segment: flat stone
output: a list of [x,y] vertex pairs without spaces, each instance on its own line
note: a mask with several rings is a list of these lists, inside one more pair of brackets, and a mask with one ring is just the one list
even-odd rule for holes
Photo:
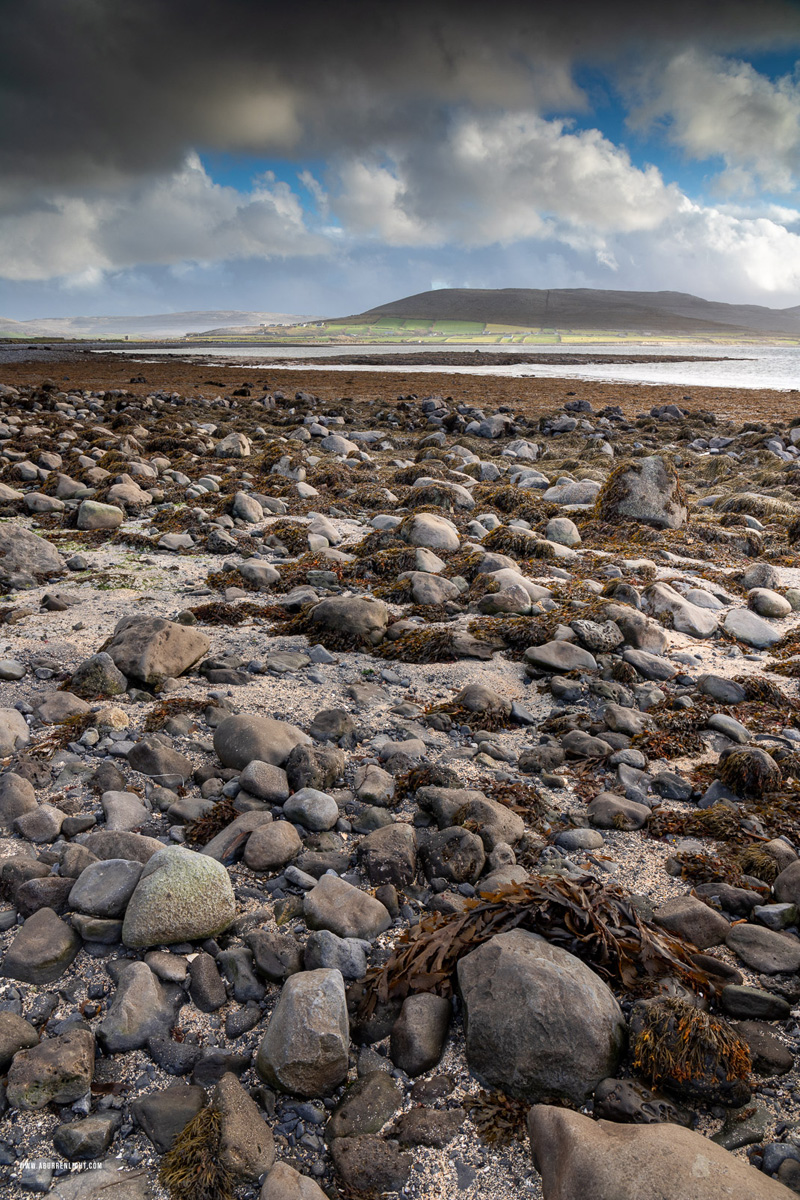
[[725,631],[747,644],[757,648],[767,648],[777,643],[782,638],[782,633],[762,618],[747,609],[733,609],[726,616],[724,622]]
[[529,647],[524,653],[523,660],[528,664],[544,671],[560,673],[575,671],[584,671],[595,672],[599,669],[596,660],[590,652],[572,643],[564,641],[552,641],[542,645]]
[[785,972],[796,972],[800,967],[800,940],[792,935],[775,932],[760,926],[748,924],[738,924],[731,927],[726,938],[726,945],[738,955],[747,966],[765,974],[777,974]]

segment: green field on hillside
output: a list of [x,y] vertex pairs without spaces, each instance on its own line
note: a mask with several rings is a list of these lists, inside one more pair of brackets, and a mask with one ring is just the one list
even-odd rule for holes
[[320,322],[289,326],[265,326],[257,333],[236,334],[235,329],[210,335],[188,334],[185,341],[226,344],[232,342],[250,345],[340,345],[344,349],[349,345],[387,344],[391,345],[472,346],[534,347],[538,345],[590,346],[596,343],[669,345],[675,343],[721,344],[764,343],[797,344],[798,338],[717,334],[697,335],[631,332],[605,329],[527,328],[523,326],[451,320],[429,321],[422,318],[381,317],[372,323],[361,321],[342,321]]

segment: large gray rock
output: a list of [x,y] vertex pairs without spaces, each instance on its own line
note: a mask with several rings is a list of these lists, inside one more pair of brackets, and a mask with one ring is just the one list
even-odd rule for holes
[[284,804],[283,811],[288,820],[299,824],[312,831],[320,832],[332,829],[339,818],[339,810],[335,799],[328,794],[312,787],[303,787],[292,795]]
[[28,1049],[39,1044],[39,1034],[32,1024],[20,1016],[10,1011],[0,1010],[0,1074],[5,1074],[15,1054],[22,1049]]
[[673,627],[676,631],[698,639],[711,638],[718,628],[718,622],[713,612],[688,601],[666,583],[658,582],[648,586],[643,596],[643,604],[648,612],[657,616],[665,613],[671,615]]
[[72,928],[63,922],[52,908],[42,907],[28,917],[8,948],[3,959],[2,972],[5,976],[34,984],[46,984],[60,977],[72,963],[81,948],[81,940]]
[[255,715],[243,714],[226,717],[217,727],[214,734],[214,749],[224,766],[242,770],[255,760],[276,766],[282,766],[296,745],[312,745],[312,739],[299,729],[289,723]]
[[327,1096],[342,1083],[348,1072],[349,1026],[343,978],[338,970],[320,969],[291,975],[284,984],[257,1054],[256,1069],[266,1082],[280,1090],[307,1097]]
[[457,527],[447,518],[432,513],[420,513],[415,515],[400,527],[399,536],[413,546],[426,547],[436,550],[458,550],[460,543]]
[[531,646],[524,652],[523,661],[540,670],[555,673],[565,673],[577,670],[595,672],[599,669],[595,658],[589,651],[570,642],[554,640],[539,646]]
[[304,917],[310,929],[328,929],[343,938],[357,938],[371,940],[390,926],[391,918],[385,906],[373,897],[336,876],[324,874],[314,888],[307,893],[304,899]]
[[730,927],[725,944],[738,955],[746,965],[757,971],[767,974],[775,974],[787,972],[796,972],[800,967],[800,939],[791,934],[776,932],[761,926],[744,923],[740,923]]
[[663,529],[679,529],[687,522],[687,507],[675,468],[659,455],[637,460],[613,472],[599,493],[596,502],[602,520],[614,522],[630,521]]
[[396,822],[374,830],[366,836],[359,846],[358,852],[362,867],[373,886],[390,883],[399,888],[403,888],[414,880],[416,872],[416,837],[413,827],[406,823]]
[[725,630],[743,642],[756,648],[767,648],[777,643],[783,634],[766,620],[748,609],[731,609],[724,621]]
[[89,1092],[94,1072],[95,1047],[93,1033],[80,1029],[43,1040],[31,1048],[17,1051],[8,1073],[7,1092],[9,1106],[24,1110],[38,1110],[50,1103],[71,1104]]
[[31,783],[26,779],[12,772],[9,772],[0,777],[0,828],[10,828],[17,817],[34,810],[37,806],[36,793]]
[[625,1021],[613,994],[601,979],[574,956],[534,934],[519,930],[496,936],[460,960],[457,979],[464,1003],[467,1059],[471,1070],[485,1083],[526,1101],[558,1095],[581,1104],[601,1079],[614,1074],[624,1042]]
[[30,734],[27,724],[23,715],[14,708],[0,708],[0,757],[7,757],[30,743]]
[[110,1054],[143,1048],[150,1038],[167,1035],[174,1022],[177,1002],[167,995],[155,975],[144,962],[133,961],[122,970],[111,1006],[97,1028],[97,1037],[105,1052]]
[[663,927],[687,939],[700,949],[723,944],[730,930],[730,924],[719,912],[692,896],[686,895],[668,900],[654,910],[654,920]]
[[148,860],[127,907],[122,933],[124,945],[137,948],[211,937],[225,930],[236,917],[236,904],[228,871],[215,858],[177,846],[162,848]]
[[358,642],[373,646],[381,641],[386,630],[389,614],[387,607],[382,601],[369,596],[334,596],[321,601],[312,608],[310,613],[311,627],[308,634],[312,642],[323,636],[343,639],[343,644]]
[[37,581],[37,577],[45,577],[64,572],[66,568],[65,561],[53,545],[15,522],[3,522],[0,526],[0,585],[4,590],[11,586],[33,586]]
[[89,531],[93,530],[116,529],[121,525],[125,518],[125,514],[122,508],[112,504],[107,504],[85,498],[78,509],[77,525],[78,529]]
[[179,1134],[204,1106],[206,1097],[202,1087],[177,1083],[157,1091],[144,1093],[131,1104],[131,1113],[136,1123],[145,1133],[160,1153],[168,1152]]
[[260,871],[278,870],[294,859],[302,851],[302,842],[293,824],[288,821],[278,821],[258,826],[247,839],[243,856],[245,864],[253,870]]
[[212,1103],[221,1115],[219,1155],[221,1162],[231,1173],[237,1179],[255,1182],[272,1167],[275,1157],[275,1150],[272,1132],[261,1115],[259,1109],[234,1074],[227,1072],[220,1079],[213,1092]]
[[579,1197],[594,1200],[789,1200],[793,1192],[702,1135],[671,1123],[639,1125],[595,1120],[568,1109],[541,1104],[530,1108],[528,1123],[534,1165],[541,1174],[544,1200],[575,1200]]
[[287,1163],[279,1160],[272,1168],[262,1186],[259,1200],[326,1200],[326,1195],[315,1181],[309,1177],[300,1173]]
[[121,694],[127,690],[127,681],[125,676],[115,665],[110,655],[105,652],[100,652],[83,661],[75,671],[70,681],[70,688],[72,692],[86,699],[95,699],[102,696],[111,696]]
[[142,864],[133,860],[112,859],[93,863],[87,866],[76,879],[69,896],[69,907],[98,917],[111,918],[122,916],[142,874]]
[[391,1031],[391,1057],[393,1062],[407,1074],[413,1077],[428,1071],[438,1063],[443,1053],[449,1028],[451,1013],[450,1000],[433,994],[423,993],[409,996],[405,999],[399,1016]]
[[167,677],[178,677],[204,657],[210,648],[210,641],[201,630],[157,617],[133,616],[124,618],[115,626],[113,637],[105,649],[118,669],[128,678],[156,687]]

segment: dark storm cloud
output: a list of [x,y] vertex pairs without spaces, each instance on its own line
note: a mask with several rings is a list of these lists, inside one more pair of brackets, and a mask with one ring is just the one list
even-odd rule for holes
[[190,147],[294,156],[358,151],[381,142],[436,137],[449,105],[481,110],[580,111],[583,98],[571,79],[574,63],[621,64],[640,53],[665,56],[691,43],[716,52],[800,43],[798,5],[781,0],[644,6],[639,3],[520,4],[502,0],[481,3],[404,0],[398,3],[320,0],[280,4],[241,0],[5,0],[0,45],[0,183],[7,207],[29,206],[32,194],[53,190],[126,187],[133,178],[176,168]]

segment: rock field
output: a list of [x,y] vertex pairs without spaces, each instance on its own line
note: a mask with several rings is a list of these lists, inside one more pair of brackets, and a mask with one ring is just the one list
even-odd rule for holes
[[62,1200],[378,1200],[539,1200],[770,1200],[800,1192],[800,557],[800,419],[727,417],[691,398],[594,406],[579,393],[544,410],[421,394],[381,400],[244,384],[209,389],[92,385],[90,363],[78,383],[0,368],[0,1169],[12,1198],[44,1193]]

